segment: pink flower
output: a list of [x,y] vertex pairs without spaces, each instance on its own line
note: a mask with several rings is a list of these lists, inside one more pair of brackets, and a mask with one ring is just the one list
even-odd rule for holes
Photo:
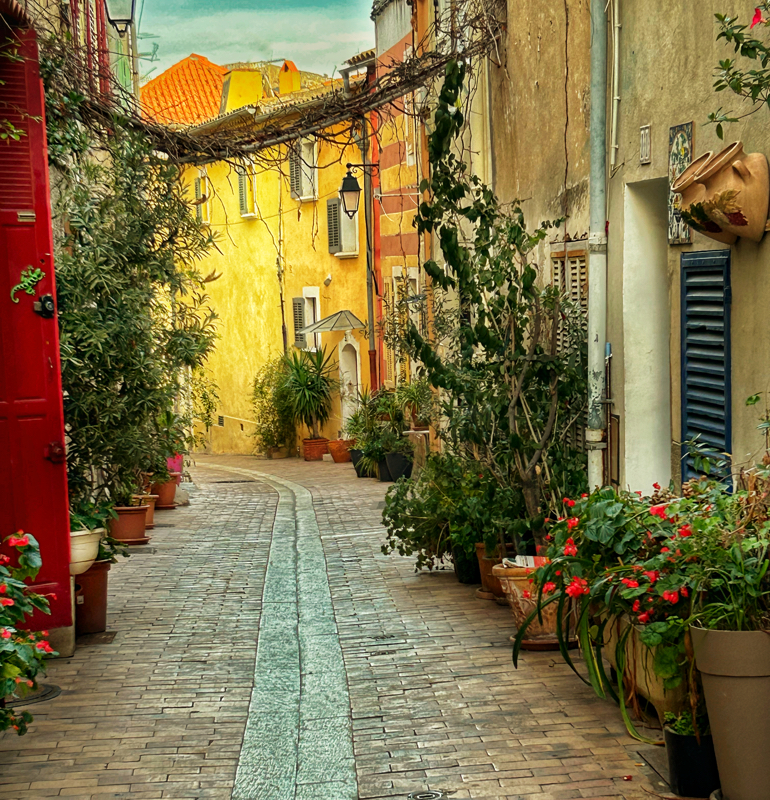
[[12,634],[9,630],[4,628],[0,632],[0,636],[4,639],[10,639]]
[[667,519],[665,509],[665,505],[657,505],[655,506],[651,506],[649,512],[652,516],[656,516],[663,520]]
[[691,527],[688,523],[678,529],[678,535],[683,538],[686,538],[691,536],[693,532]]
[[551,582],[546,582],[543,587],[543,594],[547,595],[553,593],[557,588],[555,583]]
[[638,619],[639,623],[646,624],[649,620],[651,616],[652,611],[646,611],[641,614],[639,614]]
[[11,606],[15,605],[15,603],[13,599],[9,598],[0,598],[0,606]]
[[573,539],[571,537],[566,540],[566,545],[563,552],[565,556],[577,556],[578,550],[575,544]]
[[575,576],[565,590],[570,597],[576,598],[584,594],[588,594],[590,591],[586,580]]
[[25,546],[29,544],[29,537],[25,535],[20,537],[13,536],[9,537],[8,542],[10,546]]
[[624,584],[629,588],[638,588],[639,584],[638,581],[632,579],[624,578],[620,581]]
[[659,576],[659,572],[655,570],[647,571],[643,574],[647,577],[651,584],[654,584],[658,580]]
[[572,530],[578,526],[580,521],[578,517],[573,517],[568,520],[567,521],[567,526],[569,530]]
[[752,29],[759,24],[766,22],[762,16],[761,8],[756,8],[754,16],[752,20],[750,27]]
[[663,591],[663,599],[671,603],[672,604],[676,604],[679,600],[679,591]]

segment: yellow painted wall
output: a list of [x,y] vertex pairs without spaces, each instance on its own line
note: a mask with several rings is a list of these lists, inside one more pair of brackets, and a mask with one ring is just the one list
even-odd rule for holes
[[[219,387],[220,407],[216,414],[224,416],[224,427],[215,426],[207,432],[207,450],[217,453],[254,453],[251,388],[257,369],[272,357],[283,352],[281,305],[278,264],[283,266],[284,308],[289,348],[293,347],[292,297],[301,297],[305,287],[319,287],[319,319],[346,308],[363,321],[367,320],[365,225],[362,205],[358,215],[359,247],[358,256],[341,259],[328,252],[327,200],[337,196],[347,161],[360,162],[360,154],[356,148],[342,154],[328,144],[318,143],[317,200],[301,202],[291,197],[287,167],[256,171],[257,214],[250,218],[241,216],[238,193],[238,177],[230,164],[216,163],[205,168],[212,195],[205,208],[218,245],[199,266],[204,275],[214,270],[222,276],[207,285],[212,304],[220,317],[220,338],[208,365]],[[359,351],[359,386],[369,386],[368,343],[358,330],[350,334]],[[332,417],[322,433],[333,440],[343,426],[340,399],[336,398]],[[321,342],[338,357],[338,348],[345,334],[336,332],[321,334]],[[191,182],[200,174],[197,168],[188,170],[186,179]],[[329,287],[323,281],[331,274]]]

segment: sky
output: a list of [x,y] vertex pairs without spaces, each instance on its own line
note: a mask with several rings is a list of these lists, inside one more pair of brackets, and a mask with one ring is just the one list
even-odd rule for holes
[[157,43],[156,61],[140,60],[141,76],[154,77],[178,61],[194,52],[220,64],[244,61],[291,59],[299,69],[330,75],[353,55],[374,46],[374,27],[370,18],[371,0],[136,0],[137,15],[141,13],[139,51],[149,56]]

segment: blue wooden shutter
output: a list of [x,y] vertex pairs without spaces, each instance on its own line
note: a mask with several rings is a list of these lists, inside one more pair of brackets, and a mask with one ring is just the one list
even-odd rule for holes
[[[681,257],[681,331],[682,353],[681,375],[682,425],[682,441],[688,441],[698,436],[700,441],[719,453],[731,452],[731,438],[730,279],[730,250],[684,253]],[[682,466],[682,480],[686,481],[698,474],[693,465],[691,457],[685,456]]]

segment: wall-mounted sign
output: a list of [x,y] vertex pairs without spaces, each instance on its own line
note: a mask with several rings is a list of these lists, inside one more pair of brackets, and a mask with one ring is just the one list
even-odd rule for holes
[[671,188],[674,182],[691,163],[693,156],[693,122],[688,122],[670,128],[669,137],[669,167],[668,239],[670,244],[687,244],[691,242],[691,230],[681,217],[681,195],[674,193]]

